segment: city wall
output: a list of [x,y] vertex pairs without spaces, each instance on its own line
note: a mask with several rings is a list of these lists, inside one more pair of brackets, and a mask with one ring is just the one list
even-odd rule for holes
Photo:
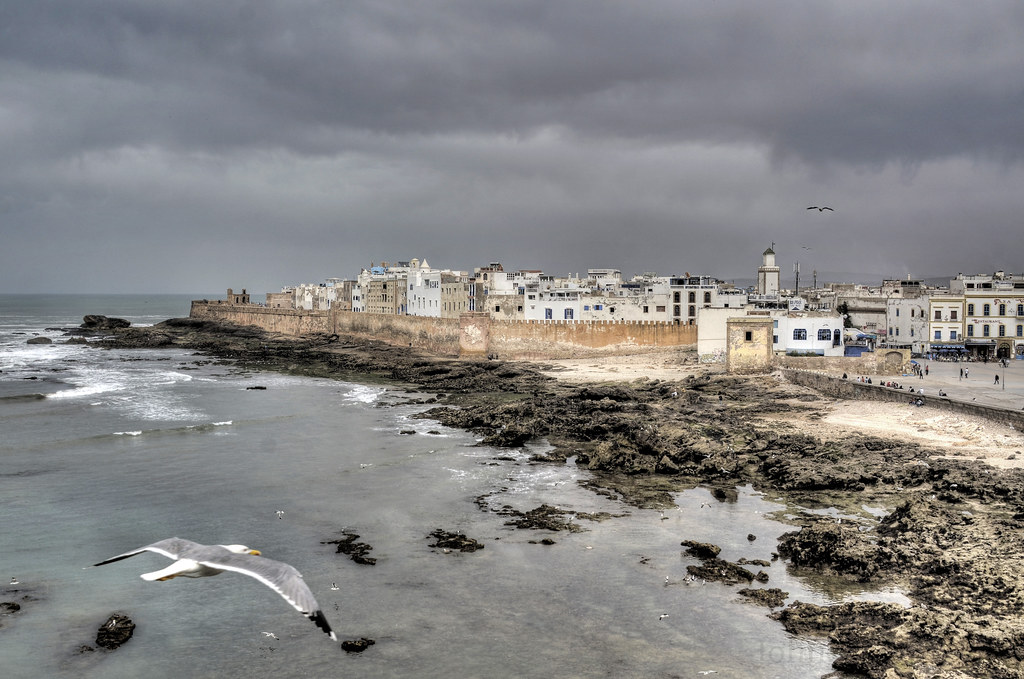
[[905,373],[909,367],[910,351],[906,349],[880,349],[874,352],[866,352],[858,356],[829,357],[823,356],[796,356],[782,355],[777,357],[779,367],[830,372],[836,374],[845,372],[852,378],[859,375],[870,376],[882,375],[897,376]]
[[792,383],[808,387],[832,397],[855,400],[871,400],[898,403],[910,408],[910,401],[920,399],[925,405],[961,414],[974,415],[1013,426],[1019,430],[1024,426],[1024,412],[993,406],[982,405],[933,395],[919,395],[877,384],[869,384],[850,379],[841,379],[832,375],[803,370],[784,368],[782,371],[785,378]]
[[240,325],[252,325],[268,331],[297,337],[308,334],[344,334],[380,340],[396,346],[413,347],[438,355],[506,359],[548,359],[636,353],[671,347],[692,348],[696,343],[696,326],[666,323],[644,322],[499,321],[491,319],[487,313],[467,313],[456,319],[402,316],[331,310],[306,311],[202,300],[193,302],[190,317],[221,320]]
[[269,332],[293,336],[331,332],[326,312],[262,307],[254,304],[232,304],[221,301],[196,300],[191,303],[190,317],[203,320],[220,320],[243,326],[255,326]]

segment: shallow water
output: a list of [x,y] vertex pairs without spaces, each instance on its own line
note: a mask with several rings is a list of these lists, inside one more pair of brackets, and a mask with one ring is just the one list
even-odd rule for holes
[[[424,407],[408,403],[408,394],[378,386],[269,374],[253,374],[179,350],[111,351],[71,345],[25,345],[23,340],[46,327],[80,323],[82,299],[64,309],[50,298],[33,304],[0,296],[0,501],[6,528],[0,536],[1,584],[16,576],[20,585],[3,588],[3,602],[30,595],[19,614],[1,618],[0,641],[5,676],[137,677],[141,676],[582,677],[686,676],[714,668],[718,677],[817,677],[829,671],[833,657],[822,642],[794,638],[766,617],[766,609],[739,601],[733,586],[685,584],[686,566],[697,562],[681,553],[681,539],[708,541],[722,546],[722,559],[770,559],[776,537],[789,528],[765,516],[780,507],[744,488],[733,503],[716,502],[704,488],[679,494],[677,508],[665,512],[636,510],[577,486],[588,474],[572,465],[531,465],[528,453],[481,448],[470,434],[412,417]],[[300,569],[341,639],[371,638],[377,643],[363,654],[347,654],[267,587],[237,575],[151,584],[137,577],[169,563],[157,554],[145,554],[99,568],[85,566],[133,548],[174,535],[208,543],[245,543]],[[486,495],[488,506],[528,510],[546,502],[576,512],[609,512],[620,516],[600,523],[576,520],[586,532],[552,534],[506,527],[507,517],[479,508],[474,499]],[[94,645],[96,628],[114,611],[125,611],[138,624],[133,638],[116,652],[77,653],[82,644]],[[825,602],[838,596],[794,578],[776,561],[766,586],[786,589],[794,600]],[[431,548],[428,534],[436,528],[461,532],[486,544],[475,553],[445,553]],[[341,538],[346,529],[371,545],[375,566],[360,566],[322,542]],[[128,307],[166,318],[188,312],[132,299]],[[98,312],[133,318],[115,308]]]

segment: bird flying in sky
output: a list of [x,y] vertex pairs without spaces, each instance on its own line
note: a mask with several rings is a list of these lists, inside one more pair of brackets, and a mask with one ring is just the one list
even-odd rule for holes
[[827,210],[830,211],[834,211],[833,208],[826,206],[819,207],[817,206],[811,206],[806,209],[808,210],[812,210],[817,209],[819,212]]

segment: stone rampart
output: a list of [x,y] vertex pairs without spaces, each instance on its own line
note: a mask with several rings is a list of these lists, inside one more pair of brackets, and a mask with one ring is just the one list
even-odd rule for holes
[[874,352],[866,352],[858,356],[827,357],[823,356],[801,356],[777,355],[778,365],[783,368],[788,368],[831,372],[836,374],[846,372],[849,376],[862,375],[868,376],[881,375],[889,375],[893,376],[903,374],[909,366],[910,356],[909,350],[899,349],[880,349]]
[[516,359],[537,360],[559,358],[575,358],[591,356],[640,353],[667,348],[693,348],[696,344],[696,326],[661,322],[599,321],[510,321],[490,319],[488,326],[488,354],[501,359],[512,360]]
[[216,319],[242,325],[252,325],[268,331],[297,337],[315,333],[352,335],[380,340],[397,346],[414,347],[441,356],[494,357],[507,360],[564,358],[637,353],[672,347],[691,348],[696,344],[696,326],[656,322],[495,321],[485,313],[470,313],[454,319],[376,314],[362,312],[282,309],[202,300],[192,302],[191,318]]
[[827,395],[841,399],[883,401],[897,403],[910,407],[911,401],[921,400],[925,405],[960,414],[974,415],[1004,424],[1012,425],[1019,430],[1024,427],[1024,412],[993,406],[961,401],[934,395],[919,395],[905,390],[886,387],[879,384],[871,384],[863,383],[858,380],[837,378],[833,375],[804,370],[784,369],[782,371],[784,378],[793,383],[808,387]]
[[191,303],[190,317],[205,320],[222,320],[238,325],[259,327],[265,331],[293,336],[299,336],[317,333],[330,333],[326,312],[262,307],[254,304],[230,304],[219,301],[198,300]]
[[330,325],[332,333],[352,335],[374,339],[398,346],[417,348],[436,355],[447,356],[460,356],[460,319],[389,315],[347,311],[332,311]]

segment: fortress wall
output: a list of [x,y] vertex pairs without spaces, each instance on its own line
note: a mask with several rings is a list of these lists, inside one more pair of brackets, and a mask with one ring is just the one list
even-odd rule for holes
[[204,301],[192,302],[191,317],[255,326],[270,332],[299,336],[316,333],[350,335],[380,340],[401,347],[412,347],[440,356],[493,357],[504,359],[548,359],[638,353],[672,347],[691,348],[696,345],[697,326],[654,322],[495,321],[486,313],[467,313],[456,319],[392,315],[330,310],[310,311]]
[[240,305],[201,301],[192,301],[190,317],[205,320],[223,320],[237,325],[258,327],[266,331],[294,336],[299,336],[316,333],[329,333],[327,312],[262,307],[257,305]]

